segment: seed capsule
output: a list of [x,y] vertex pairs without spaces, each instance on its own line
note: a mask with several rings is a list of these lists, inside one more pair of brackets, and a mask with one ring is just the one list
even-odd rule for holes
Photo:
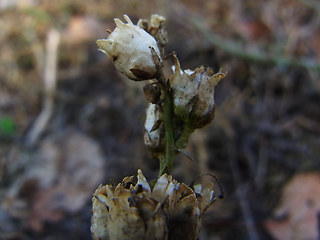
[[214,87],[225,77],[225,73],[214,73],[212,69],[203,67],[199,67],[194,70],[181,70],[179,62],[175,55],[173,55],[175,62],[173,69],[174,73],[171,79],[171,86],[173,90],[173,96],[174,110],[177,117],[182,120],[192,122],[194,128],[200,128],[206,125],[212,120],[215,106],[214,97]]
[[201,219],[206,210],[215,200],[212,184],[205,187],[197,185],[192,188],[173,179],[171,175],[163,174],[157,181],[152,190],[141,170],[138,170],[137,181],[136,185],[132,183],[133,177],[127,177],[120,183],[116,186],[107,185],[98,187],[94,194],[93,200],[91,232],[94,240],[138,240],[142,239],[155,240],[179,239],[190,240],[197,240],[201,223]]
[[154,78],[157,71],[152,58],[151,49],[152,47],[160,58],[160,52],[155,39],[143,29],[133,24],[128,15],[123,15],[127,23],[123,23],[120,19],[114,19],[117,26],[107,39],[102,39],[96,40],[100,50],[109,56],[117,69],[129,78],[138,81],[145,80]]

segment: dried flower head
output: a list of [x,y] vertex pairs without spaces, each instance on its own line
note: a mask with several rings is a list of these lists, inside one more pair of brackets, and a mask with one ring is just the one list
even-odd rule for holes
[[165,17],[162,16],[157,14],[152,14],[150,20],[142,19],[139,20],[137,24],[138,26],[146,31],[156,39],[158,43],[161,47],[165,46],[168,42],[168,38],[167,33],[164,28],[164,25],[166,21]]
[[215,102],[214,101],[214,87],[225,77],[225,73],[218,73],[214,74],[213,70],[208,68],[202,67],[197,68],[194,70],[181,70],[179,62],[175,55],[173,55],[176,64],[173,67],[174,73],[171,79],[171,85],[173,92],[173,96],[174,110],[177,117],[184,121],[192,121],[193,126],[196,128],[202,127],[210,122],[213,118]]
[[149,185],[141,170],[138,170],[137,180],[136,184],[132,183],[133,177],[127,177],[115,187],[109,185],[101,186],[95,191],[93,199],[92,218],[91,232],[94,240],[98,239],[103,240],[123,240],[128,239],[133,240],[138,239],[159,240],[171,239],[176,239],[193,240],[197,239],[201,223],[202,216],[207,209],[215,200],[213,186],[205,187],[196,184],[193,189],[173,179],[171,175],[163,174],[158,180],[152,190]]
[[117,69],[129,78],[137,81],[150,79],[154,78],[157,70],[152,58],[151,49],[152,47],[160,58],[160,52],[155,39],[143,29],[133,24],[128,15],[123,15],[127,23],[123,23],[120,19],[114,19],[117,26],[107,39],[102,39],[96,40],[100,50],[109,56]]

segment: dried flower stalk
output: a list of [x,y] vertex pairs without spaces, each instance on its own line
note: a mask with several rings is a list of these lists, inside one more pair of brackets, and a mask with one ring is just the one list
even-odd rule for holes
[[99,187],[94,194],[93,201],[91,230],[93,239],[108,240],[138,239],[155,240],[175,239],[194,240],[198,238],[202,215],[216,199],[214,196],[213,185],[205,186],[198,185],[190,187],[173,179],[169,174],[173,167],[175,156],[184,149],[191,134],[195,129],[200,128],[210,123],[214,116],[215,107],[214,98],[214,88],[226,74],[222,73],[215,73],[210,68],[200,67],[193,70],[181,70],[179,61],[176,56],[172,54],[174,62],[173,71],[171,77],[166,77],[163,71],[164,48],[168,41],[164,25],[166,21],[164,17],[157,15],[152,15],[150,20],[139,20],[138,24],[134,26],[129,17],[125,15],[126,24],[115,18],[116,28],[107,39],[101,39],[97,41],[100,50],[109,56],[118,70],[130,79],[137,81],[149,80],[144,89],[145,96],[150,103],[146,113],[144,141],[153,155],[160,162],[159,177],[152,190],[140,169],[138,170],[137,183],[133,183],[133,176],[124,178],[124,180],[116,186],[107,185]]

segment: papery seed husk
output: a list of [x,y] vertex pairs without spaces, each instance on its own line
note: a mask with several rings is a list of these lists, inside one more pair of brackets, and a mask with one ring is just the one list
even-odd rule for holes
[[196,240],[198,236],[201,223],[201,218],[204,212],[214,201],[213,190],[213,184],[204,187],[201,185],[196,185],[194,190],[190,187],[173,179],[171,175],[164,174],[158,179],[152,191],[149,185],[141,170],[138,170],[138,179],[137,183],[132,183],[132,177],[127,177],[119,184],[115,187],[110,185],[101,186],[96,190],[93,198],[92,219],[92,223],[91,230],[93,239],[110,240],[130,239],[157,240],[175,239],[192,240]]
[[97,42],[99,49],[110,57],[118,71],[124,74],[130,79],[137,81],[140,81],[154,78],[157,71],[155,64],[152,57],[151,49],[153,49],[161,60],[160,51],[154,38],[143,29],[133,24],[128,16],[124,14],[124,17],[127,23],[123,23],[120,19],[114,19],[117,26],[107,39],[99,39]]

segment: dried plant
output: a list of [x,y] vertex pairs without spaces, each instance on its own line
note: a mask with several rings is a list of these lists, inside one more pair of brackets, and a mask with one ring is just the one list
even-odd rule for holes
[[159,173],[159,178],[152,189],[140,170],[138,170],[137,183],[133,183],[134,176],[126,177],[116,186],[107,185],[101,186],[95,191],[93,199],[93,210],[91,230],[93,239],[108,239],[112,240],[129,239],[187,239],[198,239],[202,216],[208,208],[216,199],[212,184],[205,186],[200,185],[188,186],[173,179],[170,173],[173,167],[175,156],[186,147],[189,138],[196,128],[201,128],[210,123],[214,116],[215,107],[214,96],[214,87],[225,77],[224,73],[215,73],[211,68],[199,67],[194,70],[182,70],[176,55],[172,53],[174,63],[171,76],[166,77],[163,70],[164,48],[168,40],[164,25],[167,19],[158,15],[152,15],[150,20],[139,20],[138,24],[134,26],[129,17],[125,15],[126,24],[118,19],[114,19],[117,26],[107,39],[96,40],[100,50],[109,56],[117,69],[127,77],[135,81],[143,81],[148,80],[144,88],[144,93],[149,103],[146,114],[144,141],[153,155],[160,162]]

